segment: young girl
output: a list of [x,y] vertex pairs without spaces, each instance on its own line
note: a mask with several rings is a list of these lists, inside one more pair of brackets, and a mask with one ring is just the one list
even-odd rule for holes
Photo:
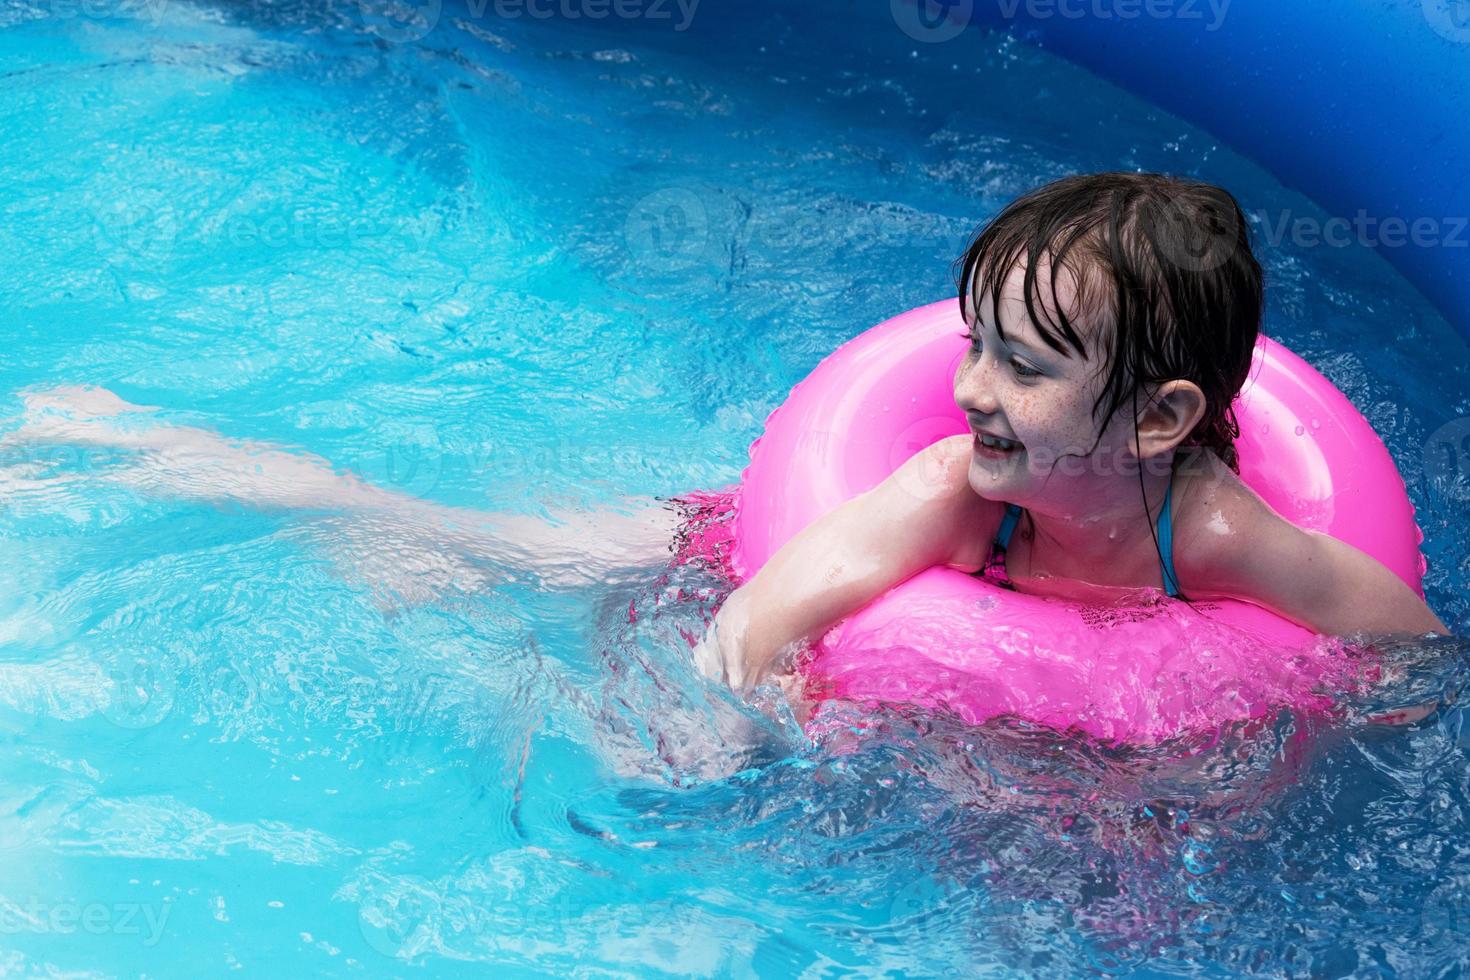
[[954,396],[973,432],[945,439],[915,455],[878,486],[833,510],[795,536],[725,603],[696,655],[703,670],[743,689],[760,682],[791,652],[910,576],[935,564],[961,569],[1023,592],[1102,602],[1152,587],[1184,601],[1232,597],[1259,604],[1320,633],[1447,633],[1442,623],[1404,582],[1374,559],[1333,537],[1300,529],[1278,516],[1238,476],[1232,401],[1247,378],[1262,312],[1262,272],[1250,249],[1246,220],[1233,197],[1219,187],[1152,174],[1108,173],[1064,178],[1014,201],[984,228],[957,263],[960,302],[971,346],[954,377]]
[[[1232,196],[1217,187],[1150,174],[1111,173],[1062,179],[1015,201],[984,229],[957,263],[960,298],[972,348],[954,377],[954,395],[973,433],[945,439],[914,455],[881,484],[830,512],[797,535],[727,601],[695,654],[701,670],[742,690],[762,681],[792,652],[911,575],[937,564],[959,568],[1025,592],[1102,602],[1154,587],[1180,599],[1236,598],[1254,602],[1321,633],[1446,633],[1444,626],[1405,583],[1371,557],[1329,536],[1301,530],[1273,513],[1237,476],[1231,402],[1246,379],[1261,317],[1262,271],[1251,253],[1245,220]],[[654,502],[632,502],[623,512],[567,513],[552,521],[448,507],[369,484],[315,457],[180,426],[137,424],[136,414],[151,412],[98,387],[25,392],[26,423],[0,439],[0,445],[59,442],[130,450],[130,462],[90,474],[150,492],[343,514],[355,523],[325,538],[344,574],[368,580],[384,609],[495,585],[496,575],[521,574],[545,588],[588,586],[666,555],[679,516]],[[33,482],[23,466],[0,472],[0,494],[25,492]],[[105,420],[126,414],[135,416],[121,428]]]

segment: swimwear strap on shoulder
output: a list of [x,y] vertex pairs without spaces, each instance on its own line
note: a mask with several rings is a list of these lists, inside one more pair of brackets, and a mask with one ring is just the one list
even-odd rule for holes
[[1159,543],[1163,561],[1163,578],[1166,594],[1171,597],[1178,597],[1179,587],[1172,560],[1172,517],[1171,513],[1172,477],[1162,509],[1159,525]]
[[1009,502],[1006,506],[1006,512],[996,536],[996,542],[1000,548],[1005,549],[1009,547],[1010,538],[1021,514],[1020,506]]

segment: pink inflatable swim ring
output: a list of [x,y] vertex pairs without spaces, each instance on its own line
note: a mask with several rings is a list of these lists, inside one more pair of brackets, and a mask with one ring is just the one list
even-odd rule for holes
[[[1325,707],[1347,679],[1350,661],[1341,645],[1244,601],[1187,602],[1158,595],[1124,605],[1098,606],[1004,590],[952,568],[934,567],[914,576],[828,631],[804,666],[809,697],[942,708],[975,725],[1004,714],[1110,741],[1148,742],[1265,715],[1280,706]],[[749,579],[784,543],[824,513],[880,482],[925,445],[970,430],[952,395],[952,380],[968,346],[957,300],[917,308],[872,328],[828,355],[767,419],[764,435],[753,443],[735,506],[730,565],[739,581]],[[1304,360],[1264,336],[1257,343],[1251,375],[1236,401],[1241,477],[1277,512],[1301,527],[1333,535],[1379,560],[1422,595],[1422,537],[1401,477],[1381,440],[1347,398]]]

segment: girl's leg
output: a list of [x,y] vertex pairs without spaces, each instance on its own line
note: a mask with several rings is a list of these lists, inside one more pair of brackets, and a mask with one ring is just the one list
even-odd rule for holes
[[157,407],[132,405],[103,387],[62,387],[21,394],[26,409],[21,428],[0,437],[0,445],[12,449],[35,444],[67,444],[128,451],[126,458],[95,475],[146,493],[175,498],[240,502],[255,507],[325,512],[330,521],[350,520],[350,543],[360,554],[375,553],[376,560],[355,561],[357,573],[405,588],[397,594],[427,597],[440,585],[484,584],[484,570],[466,571],[484,561],[510,575],[522,573],[544,588],[574,588],[593,585],[620,571],[646,566],[666,558],[678,517],[671,508],[650,499],[627,499],[616,507],[590,511],[557,511],[548,522],[534,517],[447,506],[374,485],[314,454],[260,441],[231,439],[203,429],[152,422],[148,417]]

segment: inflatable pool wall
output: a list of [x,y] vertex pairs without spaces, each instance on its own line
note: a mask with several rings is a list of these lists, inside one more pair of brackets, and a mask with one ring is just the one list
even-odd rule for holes
[[1470,340],[1470,88],[1470,3],[1465,0],[1153,0],[891,0],[889,14],[918,39],[959,46],[964,39],[952,37],[959,23],[1006,31],[1053,52],[1214,134],[1342,221],[1334,240],[1373,246],[1430,300],[1459,332]]

